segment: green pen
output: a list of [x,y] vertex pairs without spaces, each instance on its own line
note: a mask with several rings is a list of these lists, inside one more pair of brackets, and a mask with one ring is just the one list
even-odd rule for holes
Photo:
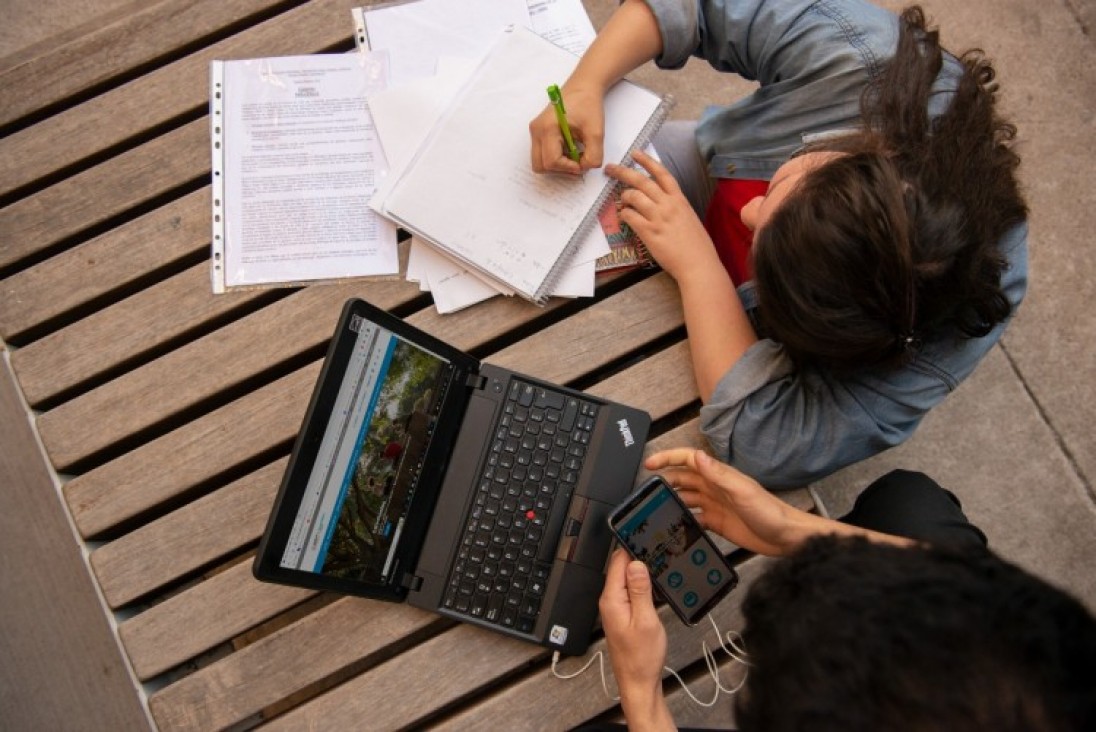
[[555,110],[557,120],[567,146],[567,152],[569,157],[577,163],[580,161],[581,155],[575,143],[567,120],[562,95],[558,85],[553,84],[546,89],[550,100]]

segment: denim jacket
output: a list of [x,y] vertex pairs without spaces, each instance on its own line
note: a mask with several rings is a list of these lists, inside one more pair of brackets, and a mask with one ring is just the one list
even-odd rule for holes
[[[662,68],[680,68],[692,55],[704,59],[715,68],[761,82],[758,90],[731,106],[706,109],[697,126],[697,142],[712,177],[766,179],[811,137],[858,128],[861,92],[896,50],[899,20],[893,13],[861,0],[647,0],[659,23],[664,50],[656,62]],[[762,338],[722,377],[708,403],[701,408],[701,428],[716,453],[772,489],[802,485],[905,441],[927,412],[954,390],[1001,337],[1005,322],[982,338],[968,338],[953,330],[929,334],[914,361],[901,369],[869,369],[840,377],[820,368],[795,368],[780,343]],[[999,244],[1008,264],[1002,278],[1003,291],[1015,311],[1027,288],[1027,227],[1025,223],[1010,230]],[[948,54],[933,88],[928,111],[935,115],[945,109],[963,66]],[[756,309],[757,299],[751,282],[738,289],[746,310]]]

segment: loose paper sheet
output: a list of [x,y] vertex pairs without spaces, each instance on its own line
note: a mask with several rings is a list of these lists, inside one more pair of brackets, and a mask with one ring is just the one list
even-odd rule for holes
[[391,61],[391,83],[394,88],[415,79],[434,75],[438,58],[448,56],[478,59],[488,49],[500,30],[509,25],[530,26],[529,10],[525,0],[418,0],[414,2],[362,9],[370,50],[389,50]]

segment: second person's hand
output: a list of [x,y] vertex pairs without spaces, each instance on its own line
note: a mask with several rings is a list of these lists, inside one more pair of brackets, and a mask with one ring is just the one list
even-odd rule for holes
[[754,480],[730,466],[716,460],[703,451],[690,448],[679,448],[658,452],[648,457],[644,464],[647,469],[661,472],[687,505],[696,511],[696,517],[704,528],[713,531],[739,546],[761,554],[777,556],[789,553],[817,529],[813,524],[816,517],[793,507],[766,490]]

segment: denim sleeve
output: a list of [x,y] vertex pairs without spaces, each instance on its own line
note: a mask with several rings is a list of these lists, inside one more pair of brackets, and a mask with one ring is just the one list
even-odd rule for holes
[[752,346],[721,379],[708,403],[700,409],[701,428],[716,454],[772,490],[803,486],[857,461],[904,442],[913,432],[926,412],[950,393],[949,385],[932,374],[903,369],[890,374],[854,375],[843,379],[810,367],[796,369],[780,344],[765,338]]
[[863,0],[646,0],[659,24],[664,50],[655,62],[662,68],[681,68],[692,55],[703,58],[718,70],[736,73],[750,80],[760,81],[763,86],[774,84],[795,85],[853,68],[872,67],[892,54],[897,36],[895,14]]

